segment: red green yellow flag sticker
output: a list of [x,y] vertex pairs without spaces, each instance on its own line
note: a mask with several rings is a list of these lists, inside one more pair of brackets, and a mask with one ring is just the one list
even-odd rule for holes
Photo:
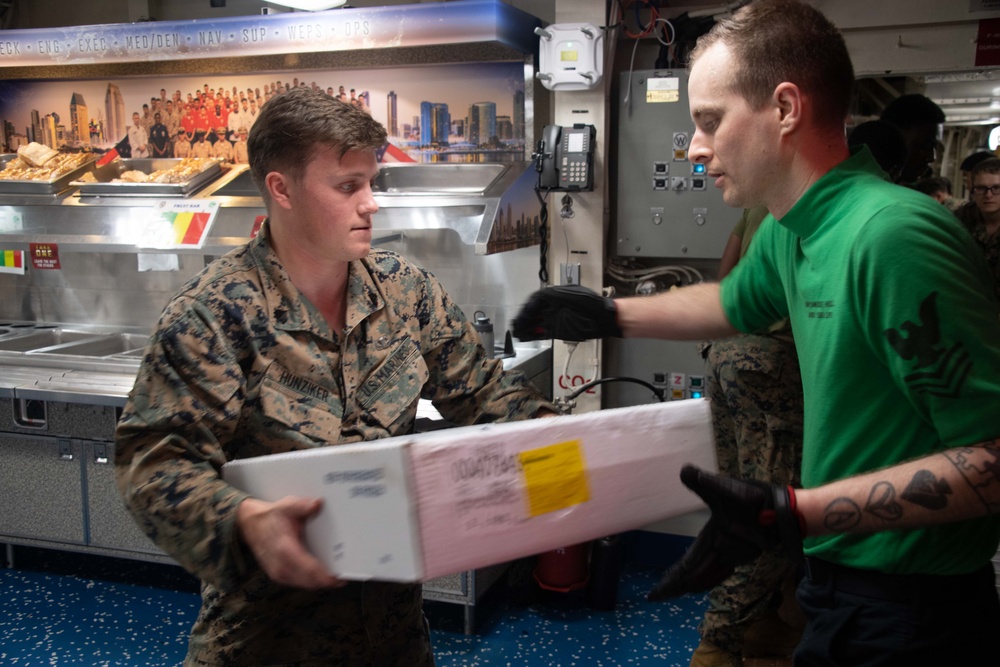
[[18,274],[23,275],[25,271],[24,251],[20,250],[10,250],[0,249],[0,273]]
[[218,202],[213,200],[197,201],[160,201],[142,232],[138,243],[139,247],[168,249],[173,248],[202,248],[207,237],[219,208]]

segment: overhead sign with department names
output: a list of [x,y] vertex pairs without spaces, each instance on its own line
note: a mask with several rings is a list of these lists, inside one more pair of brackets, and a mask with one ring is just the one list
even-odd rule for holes
[[523,30],[527,23],[536,23],[537,19],[497,0],[469,0],[452,2],[370,8],[339,9],[313,13],[299,12],[191,21],[165,21],[40,29],[0,31],[0,67],[108,63],[235,56],[279,54],[421,46],[456,43],[458,37],[465,42],[499,41],[529,53],[532,49],[531,30]]

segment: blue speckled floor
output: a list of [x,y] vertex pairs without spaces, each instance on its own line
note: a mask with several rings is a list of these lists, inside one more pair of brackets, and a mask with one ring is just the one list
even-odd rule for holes
[[[108,559],[92,559],[33,550],[22,555],[18,549],[16,569],[0,569],[0,665],[35,667],[39,665],[125,667],[180,665],[184,654],[187,634],[197,612],[199,600],[194,583],[177,568]],[[554,594],[539,592],[515,603],[501,587],[478,610],[478,634],[471,636],[462,635],[462,607],[438,602],[427,602],[438,667],[544,667],[687,666],[697,639],[696,627],[704,610],[704,598],[691,596],[672,603],[648,603],[643,597],[659,576],[660,570],[627,561],[620,581],[618,603],[614,611],[591,611],[582,593]],[[41,562],[46,560],[71,562],[69,566]],[[94,571],[112,563],[112,570]]]
[[196,594],[78,577],[29,571],[5,570],[0,573],[0,665],[34,667],[42,665],[105,666],[178,665],[182,660],[190,627],[196,615],[199,599]]
[[517,667],[521,666],[598,667],[641,666],[688,667],[693,649],[698,641],[697,627],[705,608],[704,596],[689,596],[673,602],[651,604],[645,600],[645,594],[659,578],[660,572],[626,565],[620,582],[618,603],[613,611],[591,611],[581,594],[551,594],[525,607],[502,601],[480,626],[477,636],[463,636],[458,627],[446,629],[447,619],[434,614],[436,607],[428,606],[438,667]]

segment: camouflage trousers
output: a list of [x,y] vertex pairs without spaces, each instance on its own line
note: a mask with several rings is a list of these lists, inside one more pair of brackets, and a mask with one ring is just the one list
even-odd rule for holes
[[[798,485],[801,465],[803,422],[803,403],[800,370],[794,343],[776,337],[755,335],[740,335],[713,342],[707,352],[706,393],[711,402],[711,411],[720,472],[735,477],[759,480],[782,485]],[[709,593],[709,607],[699,629],[703,639],[737,654],[743,647],[743,636],[749,626],[780,604],[782,584],[795,568],[794,563],[779,550],[764,553],[754,561],[737,568],[733,574]]]

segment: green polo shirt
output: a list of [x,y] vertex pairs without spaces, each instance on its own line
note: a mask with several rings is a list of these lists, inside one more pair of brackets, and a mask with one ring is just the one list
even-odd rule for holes
[[[750,333],[787,314],[791,320],[801,365],[805,405],[802,481],[805,489],[961,445],[971,445],[1000,435],[1000,307],[988,287],[988,274],[981,254],[952,214],[926,195],[888,183],[867,149],[859,150],[816,182],[781,220],[765,219],[747,255],[721,284],[721,302],[729,320],[739,329]],[[806,554],[850,566],[888,572],[954,574],[973,571],[990,560],[1000,539],[1000,515],[917,530],[889,530],[869,535],[841,534],[807,539]],[[898,506],[911,501],[900,498],[905,489],[895,489],[895,496],[883,495],[862,509],[883,516],[889,529]],[[949,496],[930,483],[909,497],[923,503],[947,502]]]

